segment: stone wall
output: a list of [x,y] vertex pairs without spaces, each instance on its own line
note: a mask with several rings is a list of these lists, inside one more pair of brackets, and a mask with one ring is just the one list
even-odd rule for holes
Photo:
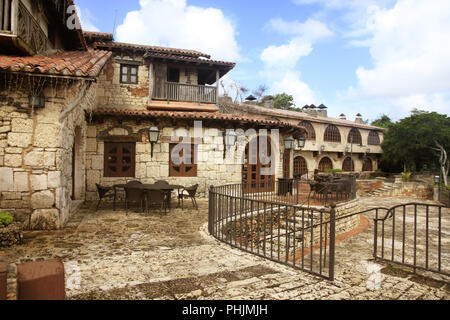
[[[209,187],[242,182],[242,171],[241,158],[244,153],[246,144],[253,136],[239,138],[233,153],[227,152],[226,159],[223,159],[224,147],[222,134],[217,128],[203,127],[202,136],[198,145],[198,173],[196,177],[169,177],[169,144],[178,142],[178,138],[172,141],[173,136],[183,136],[189,131],[190,137],[194,136],[192,124],[175,128],[171,123],[144,121],[127,120],[119,123],[117,119],[108,118],[102,123],[90,124],[87,129],[86,163],[87,175],[87,200],[98,200],[96,183],[106,186],[110,186],[120,183],[124,183],[128,180],[139,180],[145,183],[153,183],[158,180],[165,180],[173,184],[188,186],[199,184],[199,197],[206,197]],[[122,178],[112,178],[104,177],[104,141],[115,136],[135,136],[138,140],[136,144],[136,177]],[[151,145],[148,141],[148,129],[155,125],[162,129],[158,143],[154,144],[153,159],[151,155]],[[282,171],[281,151],[280,158],[276,158],[276,178],[281,177]]]
[[[31,110],[28,103],[29,90],[24,86],[16,88],[5,87],[0,91],[0,209],[13,213],[15,221],[21,222],[26,229],[56,229],[62,227],[68,219],[72,205],[72,151],[74,143],[75,128],[79,128],[81,142],[86,128],[85,114],[84,110],[92,108],[93,98],[96,92],[95,84],[85,92],[84,89],[88,84],[81,81],[70,80],[48,80],[44,86],[43,92],[46,99],[44,108]],[[69,108],[82,92],[83,97],[75,107],[65,115],[64,119],[60,119],[63,112]],[[78,150],[81,172],[84,172],[83,159],[84,150]],[[79,197],[82,201],[84,197],[83,187],[84,183],[80,183]],[[27,82],[18,78],[16,84]],[[0,83],[1,89],[4,83]]]
[[[99,82],[97,98],[97,106],[100,108],[114,108],[140,110],[146,110],[149,102],[149,66],[143,62],[142,57],[138,58],[133,58],[128,56],[120,57],[116,57],[109,60],[99,77]],[[124,64],[127,61],[134,61],[140,63],[138,67],[138,84],[125,84],[120,82],[120,64],[121,60]],[[180,83],[198,85],[198,73],[196,68],[180,67]]]

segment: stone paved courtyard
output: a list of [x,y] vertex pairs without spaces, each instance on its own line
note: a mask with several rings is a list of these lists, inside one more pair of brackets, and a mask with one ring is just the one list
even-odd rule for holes
[[[417,299],[448,300],[450,285],[447,279],[415,276],[407,270],[376,264],[370,261],[373,249],[373,236],[372,225],[367,231],[338,243],[336,249],[336,281],[332,282],[257,257],[232,248],[213,239],[207,233],[207,201],[199,201],[200,211],[175,209],[162,219],[157,211],[149,214],[132,213],[127,217],[124,211],[115,211],[105,207],[97,212],[91,210],[96,204],[85,205],[73,218],[64,230],[52,232],[28,232],[23,245],[0,251],[0,257],[9,261],[8,298],[15,299],[15,276],[17,263],[58,257],[65,262],[67,284],[67,299],[244,299],[279,299],[283,300],[338,299],[370,300],[377,299]],[[418,200],[403,198],[362,198],[366,207],[389,206]]]

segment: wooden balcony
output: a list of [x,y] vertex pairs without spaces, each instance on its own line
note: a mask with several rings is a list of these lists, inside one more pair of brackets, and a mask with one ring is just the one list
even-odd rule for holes
[[165,82],[164,86],[156,87],[153,93],[152,99],[159,100],[165,100],[168,102],[172,101],[179,102],[190,102],[212,104],[217,104],[217,87],[198,85],[185,84],[169,82]]
[[0,44],[1,52],[14,54],[19,53],[30,55],[34,55],[44,52],[48,49],[49,42],[47,36],[41,28],[38,21],[20,0],[0,0]]

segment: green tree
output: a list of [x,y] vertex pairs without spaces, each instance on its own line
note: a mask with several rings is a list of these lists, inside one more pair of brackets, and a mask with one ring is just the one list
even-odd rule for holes
[[371,125],[383,128],[389,128],[393,123],[389,116],[385,115],[382,115],[380,118],[372,122]]
[[274,96],[274,107],[277,109],[282,109],[287,110],[291,109],[292,106],[294,106],[294,99],[292,95],[289,95],[285,93],[281,93]]
[[430,168],[437,168],[439,157],[433,149],[438,141],[446,150],[450,150],[450,117],[444,114],[414,110],[410,116],[388,126],[388,130],[385,133],[384,139],[382,146],[384,152],[381,167],[385,170],[394,168],[398,170],[409,171],[419,171],[426,165]]

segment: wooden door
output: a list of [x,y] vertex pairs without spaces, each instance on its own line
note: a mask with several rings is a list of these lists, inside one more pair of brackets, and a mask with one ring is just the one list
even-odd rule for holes
[[288,179],[290,178],[290,164],[291,154],[291,150],[285,150],[283,158],[283,178]]
[[[242,180],[245,187],[245,192],[249,193],[266,192],[274,191],[275,187],[275,170],[271,170],[271,167],[274,160],[272,147],[269,139],[267,139],[267,150],[263,150],[260,145],[260,138],[258,137],[251,141],[246,147],[244,163],[242,171]],[[270,162],[262,161],[265,157],[270,158]]]
[[163,64],[156,64],[154,65],[155,71],[154,91],[153,89],[155,99],[166,99],[167,97],[166,87],[167,75],[167,66]]
[[104,177],[135,177],[135,172],[136,162],[135,164],[136,145],[135,143],[115,142],[105,142]]

